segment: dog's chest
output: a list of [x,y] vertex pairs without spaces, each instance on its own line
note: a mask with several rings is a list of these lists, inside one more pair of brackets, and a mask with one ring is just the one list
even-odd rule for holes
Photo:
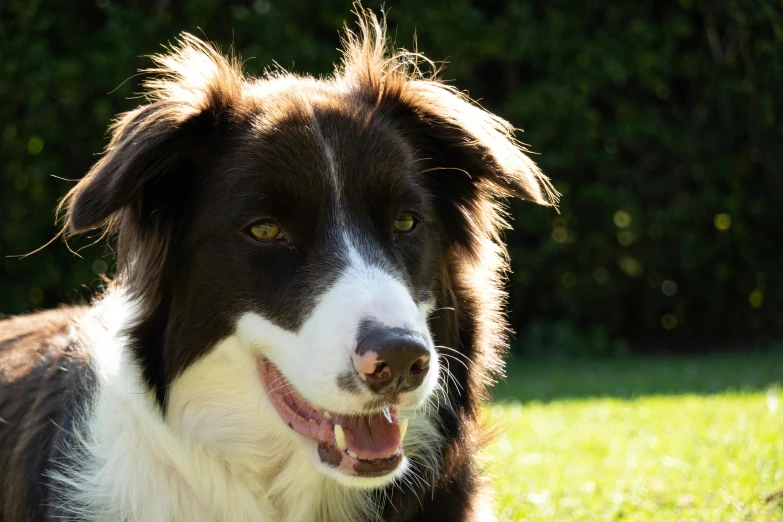
[[322,520],[364,520],[367,508],[365,492],[346,489],[318,472],[292,440],[258,433],[252,440],[253,452],[242,446],[226,447],[223,454],[205,450],[196,443],[185,445],[154,413],[139,403],[144,393],[117,393],[116,389],[107,388],[99,391],[98,402],[82,438],[81,465],[56,477],[69,493],[63,499],[63,512],[83,512],[90,521],[120,520],[129,522],[157,520],[175,522],[238,522]]
[[126,422],[112,432],[111,442],[99,444],[90,448],[91,461],[81,473],[60,477],[71,484],[73,494],[65,500],[65,511],[82,511],[91,520],[214,522],[330,520],[352,520],[362,509],[360,503],[364,497],[357,492],[350,492],[330,482],[316,471],[301,455],[279,448],[278,458],[249,465],[198,452],[183,453],[167,445],[164,439],[151,440],[138,438],[148,427]]

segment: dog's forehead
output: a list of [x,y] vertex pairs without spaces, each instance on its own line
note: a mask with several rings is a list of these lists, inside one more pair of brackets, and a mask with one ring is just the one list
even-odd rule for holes
[[338,92],[329,96],[322,92],[312,99],[302,92],[296,94],[284,93],[251,105],[253,114],[246,115],[249,122],[231,142],[234,146],[218,168],[222,180],[216,189],[225,191],[228,198],[237,193],[268,200],[287,201],[297,206],[306,206],[312,210],[335,204],[341,199],[357,204],[363,199],[383,192],[388,197],[414,182],[414,150],[393,122],[376,114],[373,109],[350,95]]

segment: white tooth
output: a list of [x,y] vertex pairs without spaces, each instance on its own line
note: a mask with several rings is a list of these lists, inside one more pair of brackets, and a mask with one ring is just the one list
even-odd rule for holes
[[399,420],[399,425],[401,443],[404,438],[406,434],[408,426],[408,420],[407,418]]
[[331,415],[328,411],[324,410],[323,414],[323,418],[328,421],[332,420],[332,416]]
[[358,455],[350,450],[346,450],[347,454],[352,457],[358,459]]
[[389,407],[384,407],[381,411],[381,412],[383,416],[386,420],[387,422],[392,423],[392,419]]
[[348,448],[345,440],[345,436],[343,428],[337,423],[334,427],[334,432],[337,445],[339,449],[344,451]]

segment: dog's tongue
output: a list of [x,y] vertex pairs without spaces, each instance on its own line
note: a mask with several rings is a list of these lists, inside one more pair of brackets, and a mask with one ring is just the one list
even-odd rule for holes
[[402,440],[400,428],[395,412],[387,412],[361,416],[336,416],[334,422],[343,428],[347,448],[363,459],[379,459],[391,457],[399,450]]

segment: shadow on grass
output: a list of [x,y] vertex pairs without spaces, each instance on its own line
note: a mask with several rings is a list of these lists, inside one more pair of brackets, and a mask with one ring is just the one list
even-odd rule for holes
[[522,402],[595,397],[612,397],[624,399],[647,395],[710,394],[722,392],[762,391],[774,386],[783,386],[783,353],[768,354],[725,354],[695,357],[689,356],[644,357],[602,360],[528,360],[520,356],[512,357],[508,362],[506,381],[497,384],[493,391],[496,403],[517,400]]

